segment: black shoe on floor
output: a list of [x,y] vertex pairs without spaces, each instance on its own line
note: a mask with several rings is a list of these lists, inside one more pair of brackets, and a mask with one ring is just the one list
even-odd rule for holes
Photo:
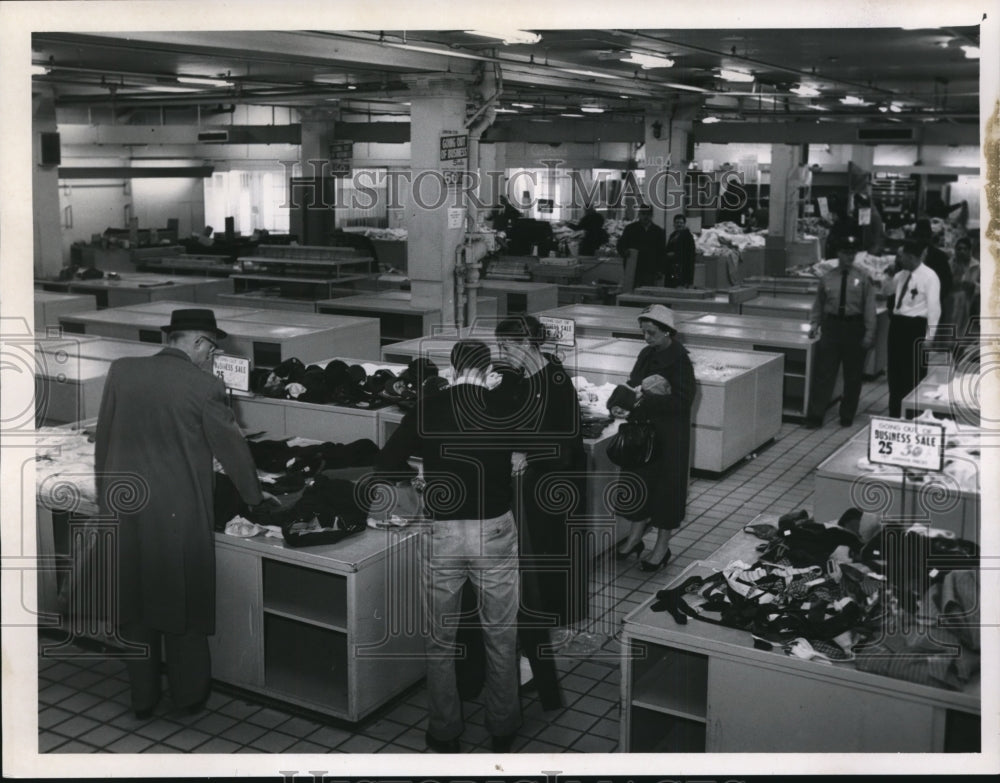
[[849,419],[841,418],[840,421],[840,427],[849,427],[853,425],[853,419]]
[[493,735],[491,741],[491,745],[493,752],[500,753],[509,753],[516,735],[513,733],[506,735]]
[[435,738],[429,731],[425,733],[425,742],[430,749],[438,753],[447,754],[454,754],[460,752],[459,740],[457,737],[450,740],[442,740]]
[[659,562],[656,562],[648,560],[640,560],[640,566],[642,571],[656,571],[664,567],[665,567],[671,556],[671,552],[669,548]]

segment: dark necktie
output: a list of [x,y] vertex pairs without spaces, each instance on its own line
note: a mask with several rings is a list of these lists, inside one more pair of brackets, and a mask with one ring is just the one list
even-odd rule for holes
[[848,275],[849,269],[845,267],[842,271],[842,276],[840,290],[840,296],[838,310],[838,317],[843,318],[846,313],[846,296]]
[[912,274],[912,270],[908,272],[902,287],[899,294],[898,300],[896,303],[897,307],[904,302],[908,287]]

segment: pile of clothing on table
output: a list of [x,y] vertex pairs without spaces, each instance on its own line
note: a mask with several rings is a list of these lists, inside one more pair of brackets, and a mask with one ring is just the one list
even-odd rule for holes
[[433,393],[447,386],[447,380],[439,375],[437,366],[430,360],[422,358],[411,361],[408,366],[397,374],[387,367],[374,365],[350,364],[338,359],[331,360],[324,366],[316,364],[304,365],[302,361],[294,357],[284,361],[272,369],[255,369],[251,376],[251,391],[266,397],[295,400],[304,402],[372,409],[391,404],[414,405],[419,393]]
[[693,575],[677,586],[659,591],[652,610],[669,612],[679,625],[691,619],[749,631],[757,648],[825,663],[852,662],[857,669],[928,685],[960,690],[979,671],[979,551],[977,545],[948,532],[919,525],[882,523],[852,507],[834,524],[818,524],[804,510],[784,515],[774,524],[750,524],[744,532],[761,539],[754,562],[733,561],[721,571],[705,576]]
[[[893,277],[896,261],[895,255],[875,255],[863,251],[856,254],[853,264],[866,272],[869,277],[884,293]],[[787,270],[786,274],[790,276],[813,278],[822,278],[825,274],[838,266],[838,259],[830,258],[812,264],[793,267]]]
[[722,255],[729,251],[741,252],[748,247],[764,247],[766,231],[746,233],[743,228],[730,221],[725,221],[708,228],[703,228],[696,239],[696,250],[704,256],[711,256]]
[[95,452],[93,431],[88,429],[72,429],[65,427],[40,427],[36,429],[35,439],[36,497],[43,506],[55,511],[77,511],[97,506],[96,487],[94,472]]
[[334,542],[365,528],[367,503],[360,502],[356,495],[354,482],[345,473],[362,473],[373,464],[379,450],[371,439],[360,439],[346,444],[327,442],[303,442],[299,439],[271,440],[247,440],[263,488],[278,498],[278,504],[250,508],[242,501],[231,482],[221,472],[217,478],[214,501],[216,529],[242,537],[278,532],[291,547]]

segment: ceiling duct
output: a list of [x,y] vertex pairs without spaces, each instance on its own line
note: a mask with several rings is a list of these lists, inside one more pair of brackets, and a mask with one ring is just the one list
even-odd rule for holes
[[228,143],[229,139],[229,134],[228,130],[199,131],[197,137],[199,142],[208,143]]
[[895,142],[912,141],[915,139],[915,133],[913,128],[907,127],[899,128],[857,128],[857,137],[859,141],[870,142],[876,142],[891,141]]

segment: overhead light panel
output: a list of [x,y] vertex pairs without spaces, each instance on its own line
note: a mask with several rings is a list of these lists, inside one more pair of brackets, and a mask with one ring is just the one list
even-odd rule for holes
[[222,87],[230,87],[234,85],[231,81],[206,77],[182,76],[177,76],[177,82],[184,84],[189,84]]
[[510,106],[521,108],[530,109],[534,108],[534,104],[526,103],[512,102]]
[[466,30],[465,33],[482,37],[491,38],[502,40],[503,44],[536,44],[542,39],[540,34],[519,30]]
[[789,91],[803,97],[815,97],[821,94],[817,88],[804,84],[800,84]]
[[723,68],[719,70],[719,77],[727,81],[736,82],[753,82],[755,77],[752,74],[740,71]]
[[581,113],[563,112],[565,113],[560,113],[560,116],[565,117],[582,118],[584,115]]
[[720,118],[713,116],[702,118],[701,122],[704,124],[712,124],[720,122]]
[[499,107],[495,109],[495,113],[520,113],[516,109],[510,108],[505,108]]
[[675,64],[675,60],[662,56],[629,52],[629,56],[620,62],[637,65],[644,69],[669,68]]
[[864,106],[871,105],[862,99],[855,96],[848,95],[840,99],[840,102],[845,105],[854,106]]
[[49,67],[40,65],[32,64],[31,67],[31,75],[45,75],[49,74],[51,70]]
[[556,70],[567,73],[584,76],[600,78],[620,79],[624,78],[622,76],[605,72],[599,72],[588,70],[581,70],[557,67]]
[[602,107],[594,105],[585,105],[580,107],[581,112],[596,114],[602,113],[605,111]]
[[960,47],[965,54],[966,59],[980,59],[980,48],[975,46],[964,45]]
[[901,113],[903,109],[902,105],[896,102],[892,102],[889,106],[889,110],[894,113]]

